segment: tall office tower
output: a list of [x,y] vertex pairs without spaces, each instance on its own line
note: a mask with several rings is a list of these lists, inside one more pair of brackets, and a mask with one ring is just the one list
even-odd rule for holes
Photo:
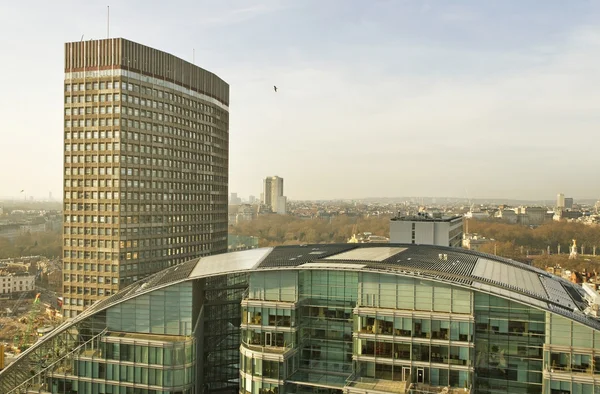
[[265,178],[264,183],[264,197],[263,201],[264,205],[270,207],[271,211],[275,213],[285,213],[285,208],[286,200],[283,196],[283,178],[275,176]]
[[557,208],[565,208],[565,197],[563,193],[559,193],[557,196],[557,200],[556,205]]
[[573,198],[564,198],[564,208],[569,210],[574,208],[573,207],[574,202]]
[[65,47],[64,116],[64,272],[63,284],[65,317],[74,317],[92,303],[143,277],[192,258],[227,251],[228,143],[228,117],[229,85],[215,75],[174,56],[121,38],[67,43]]

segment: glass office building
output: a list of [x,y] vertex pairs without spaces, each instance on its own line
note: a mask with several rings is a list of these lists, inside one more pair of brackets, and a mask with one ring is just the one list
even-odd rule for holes
[[296,393],[487,393],[600,394],[600,323],[590,311],[594,309],[581,287],[548,273],[514,261],[469,251],[437,246],[388,244],[348,244],[340,245],[309,245],[257,249],[201,258],[171,267],[132,285],[99,302],[45,336],[0,374],[0,393],[210,393],[271,394]]

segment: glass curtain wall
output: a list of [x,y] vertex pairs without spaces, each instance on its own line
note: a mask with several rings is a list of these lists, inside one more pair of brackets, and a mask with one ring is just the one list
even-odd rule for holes
[[502,393],[529,394],[542,393],[542,380],[543,348],[545,340],[545,312],[530,307],[519,303],[493,296],[476,292],[475,297],[475,388],[477,393]]

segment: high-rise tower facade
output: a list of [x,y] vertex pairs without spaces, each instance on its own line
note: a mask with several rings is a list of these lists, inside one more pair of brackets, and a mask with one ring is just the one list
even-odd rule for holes
[[65,49],[64,114],[64,177],[63,284],[65,317],[73,317],[94,302],[143,277],[192,258],[227,251],[228,127],[229,85],[215,75],[177,57],[121,38],[67,43]]
[[263,202],[266,206],[270,207],[272,212],[286,214],[286,199],[283,194],[283,177],[275,176],[265,178],[263,182],[264,190],[263,194],[264,198]]

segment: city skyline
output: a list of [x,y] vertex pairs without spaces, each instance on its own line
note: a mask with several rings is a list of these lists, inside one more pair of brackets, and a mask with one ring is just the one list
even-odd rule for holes
[[[224,76],[232,91],[230,189],[242,195],[257,194],[257,185],[265,173],[278,173],[287,180],[286,194],[291,200],[381,197],[404,195],[465,196],[472,198],[514,198],[550,200],[559,191],[579,199],[596,199],[600,194],[600,186],[591,182],[600,159],[584,149],[594,136],[597,71],[600,30],[595,23],[600,7],[588,1],[565,6],[559,1],[545,2],[543,9],[515,1],[481,4],[469,0],[450,4],[381,1],[370,3],[331,1],[324,7],[314,0],[300,3],[273,0],[249,3],[240,1],[209,3],[179,2],[173,5],[132,2],[111,6],[110,37],[125,37],[171,53]],[[100,2],[48,4],[40,2],[34,7],[8,3],[0,5],[0,31],[6,36],[20,39],[0,42],[0,49],[13,61],[6,64],[0,83],[15,94],[0,98],[3,109],[12,115],[4,125],[0,175],[0,195],[19,198],[21,189],[37,199],[61,195],[62,108],[62,56],[57,49],[64,42],[106,37],[106,4]],[[38,116],[28,116],[29,100],[36,98]],[[19,21],[27,14],[34,30]],[[38,70],[40,57],[44,59],[44,73]],[[128,17],[142,11],[144,18]],[[319,172],[317,179],[305,175]]]

